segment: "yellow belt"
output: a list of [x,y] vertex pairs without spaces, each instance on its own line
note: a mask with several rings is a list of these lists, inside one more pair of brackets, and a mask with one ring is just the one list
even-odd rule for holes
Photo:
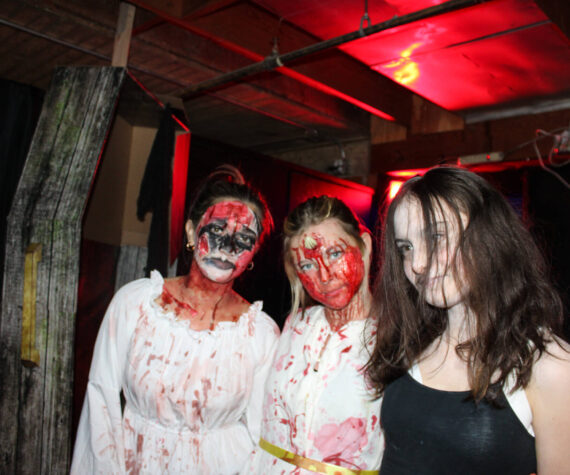
[[276,446],[261,438],[258,445],[264,450],[279,459],[303,469],[327,475],[378,475],[378,470],[353,470],[348,468],[342,467],[327,463],[317,461],[298,455]]

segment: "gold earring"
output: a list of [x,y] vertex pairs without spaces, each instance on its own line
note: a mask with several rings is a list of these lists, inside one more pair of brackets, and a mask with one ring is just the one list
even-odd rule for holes
[[249,271],[251,271],[254,267],[254,262],[252,261],[248,264],[247,269]]
[[187,251],[189,252],[193,252],[195,248],[194,244],[187,242],[185,246]]

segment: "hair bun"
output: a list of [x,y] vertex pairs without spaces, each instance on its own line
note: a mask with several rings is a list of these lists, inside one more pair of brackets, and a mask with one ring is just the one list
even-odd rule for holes
[[232,165],[224,164],[216,168],[213,172],[208,175],[208,180],[212,180],[219,177],[224,177],[230,182],[235,183],[240,185],[244,185],[245,181],[244,177],[238,168]]

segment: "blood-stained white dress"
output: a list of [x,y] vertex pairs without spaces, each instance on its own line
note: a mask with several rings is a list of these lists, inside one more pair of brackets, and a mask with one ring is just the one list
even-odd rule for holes
[[[273,445],[307,458],[356,470],[379,470],[384,446],[379,421],[381,400],[375,400],[366,382],[362,369],[369,357],[368,351],[373,349],[372,333],[374,329],[373,323],[362,320],[349,322],[336,332],[331,331],[322,306],[315,306],[306,310],[303,320],[300,312],[286,321],[279,343],[273,366],[266,383],[261,437]],[[243,474],[286,474],[305,475],[314,474],[275,457],[258,446],[244,467]]]
[[[262,302],[254,302],[237,322],[219,322],[213,331],[196,331],[161,308],[154,300],[162,293],[164,279],[154,270],[150,277],[129,283],[116,293],[107,311],[98,334],[89,376],[89,381],[75,444],[71,473],[81,475],[96,473],[115,474],[233,474],[239,472],[259,438],[264,381],[271,366],[279,332],[277,325],[262,309]],[[120,390],[124,393],[125,405],[121,410]]]

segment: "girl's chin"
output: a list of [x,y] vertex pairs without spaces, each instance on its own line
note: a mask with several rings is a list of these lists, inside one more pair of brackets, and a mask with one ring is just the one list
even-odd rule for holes
[[335,298],[326,298],[314,299],[319,301],[322,305],[333,310],[341,310],[345,308],[349,305],[352,300],[352,296],[343,295],[345,296],[339,296]]

